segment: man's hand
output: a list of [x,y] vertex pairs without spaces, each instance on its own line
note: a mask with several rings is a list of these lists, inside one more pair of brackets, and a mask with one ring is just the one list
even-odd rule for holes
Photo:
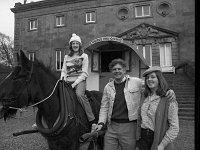
[[171,89],[167,91],[166,96],[168,100],[169,98],[169,102],[170,101],[176,100],[176,96],[173,90],[171,90]]
[[99,124],[101,125],[96,125],[96,131],[100,131],[102,129],[103,125]]

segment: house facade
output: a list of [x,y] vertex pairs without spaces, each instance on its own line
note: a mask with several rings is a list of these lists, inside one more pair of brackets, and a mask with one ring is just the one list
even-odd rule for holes
[[81,37],[84,51],[89,55],[89,72],[90,76],[87,80],[87,90],[98,90],[102,91],[106,83],[110,80],[111,76],[109,72],[108,65],[111,60],[117,58],[121,58],[125,60],[127,64],[127,73],[132,76],[141,77],[141,75],[148,66],[153,66],[158,65],[162,67],[163,72],[175,74],[175,66],[182,61],[195,61],[195,40],[194,29],[195,23],[194,0],[128,0],[43,0],[43,1],[27,3],[26,4],[16,3],[11,10],[15,15],[15,24],[14,47],[16,53],[20,50],[24,51],[29,59],[33,60],[37,59],[43,61],[43,63],[52,68],[59,77],[62,66],[64,55],[69,52],[68,43],[73,32]]

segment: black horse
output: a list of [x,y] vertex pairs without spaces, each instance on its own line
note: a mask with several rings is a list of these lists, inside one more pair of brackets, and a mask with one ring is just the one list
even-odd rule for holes
[[[29,106],[33,106],[38,108],[36,119],[38,130],[47,140],[50,150],[78,150],[80,145],[80,137],[84,134],[90,132],[91,126],[83,109],[77,100],[75,93],[69,84],[63,81],[57,79],[56,75],[52,73],[51,70],[44,66],[44,64],[38,61],[33,62],[28,60],[23,51],[20,51],[20,56],[18,53],[17,56],[18,65],[14,67],[11,73],[4,79],[0,85],[0,102],[3,106],[0,112],[0,119],[4,117],[4,121],[11,116],[15,115],[18,109],[23,108]],[[90,101],[91,106],[97,120],[100,107],[100,103],[102,95],[102,93],[97,91],[85,91]],[[97,139],[97,143],[101,145],[100,148],[102,148],[102,138],[101,137]],[[92,145],[87,148],[92,149]]]

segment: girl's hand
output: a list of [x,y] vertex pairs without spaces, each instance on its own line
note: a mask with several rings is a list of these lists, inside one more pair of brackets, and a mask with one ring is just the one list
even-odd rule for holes
[[72,89],[73,88],[77,85],[74,83],[72,84],[71,85]]
[[158,150],[164,150],[164,145],[162,143],[158,145]]

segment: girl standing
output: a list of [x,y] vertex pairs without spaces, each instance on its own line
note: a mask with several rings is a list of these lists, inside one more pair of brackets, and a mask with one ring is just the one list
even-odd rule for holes
[[139,112],[141,120],[139,118],[138,121],[139,127],[141,128],[140,135],[139,146],[139,150],[175,150],[175,148],[173,144],[173,140],[177,137],[179,130],[178,108],[178,104],[176,100],[169,100],[165,97],[168,87],[167,83],[161,72],[161,68],[157,66],[155,66],[146,70],[143,74],[145,78],[145,84],[144,97],[142,101],[141,99],[141,109]]

